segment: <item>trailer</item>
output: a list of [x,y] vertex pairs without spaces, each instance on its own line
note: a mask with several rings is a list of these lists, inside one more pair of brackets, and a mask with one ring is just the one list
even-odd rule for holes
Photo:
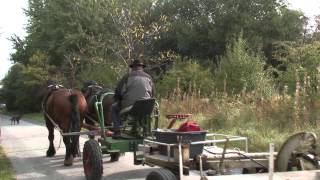
[[[104,124],[102,101],[104,97],[112,94],[106,92],[96,104],[96,109],[98,113],[98,118],[101,131],[97,138],[90,136],[89,140],[85,142],[83,150],[83,162],[84,172],[87,180],[100,180],[103,172],[102,154],[110,154],[111,161],[119,161],[120,153],[133,152],[134,165],[144,165],[160,167],[146,176],[146,180],[165,180],[188,179],[214,179],[231,175],[235,177],[241,174],[248,174],[256,176],[266,176],[270,178],[277,177],[280,172],[309,172],[306,170],[317,170],[311,171],[310,180],[319,175],[318,171],[319,167],[320,152],[319,143],[315,134],[310,132],[303,132],[292,135],[282,146],[278,152],[274,152],[274,145],[270,143],[270,148],[269,152],[248,152],[248,140],[246,137],[213,133],[207,133],[206,131],[184,132],[177,132],[171,129],[159,129],[159,106],[154,99],[140,100],[135,103],[132,108],[122,114],[124,124],[121,131],[127,136],[122,139],[114,139],[106,135],[106,130],[112,130],[112,127],[105,127]],[[175,114],[167,116],[174,120],[187,118],[190,114]],[[243,149],[236,148],[231,144],[235,143]]]

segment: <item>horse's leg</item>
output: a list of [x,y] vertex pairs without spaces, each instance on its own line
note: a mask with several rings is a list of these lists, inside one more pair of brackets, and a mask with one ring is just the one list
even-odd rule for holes
[[71,149],[73,157],[78,157],[80,156],[79,145],[79,136],[73,136],[71,137],[72,141],[72,149]]
[[71,140],[70,136],[64,136],[63,139],[66,149],[66,153],[64,163],[65,166],[71,166],[73,163],[73,156],[71,150]]
[[52,123],[46,118],[46,125],[49,133],[48,137],[49,143],[49,147],[46,154],[47,154],[47,157],[53,157],[56,153],[56,152],[53,141],[54,141],[54,128]]

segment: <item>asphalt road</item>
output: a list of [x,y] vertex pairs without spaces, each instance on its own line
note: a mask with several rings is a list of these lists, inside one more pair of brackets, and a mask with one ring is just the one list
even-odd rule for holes
[[[57,153],[55,157],[51,158],[46,157],[45,154],[49,144],[47,137],[48,133],[46,127],[21,120],[19,125],[10,125],[9,117],[0,115],[0,123],[1,129],[0,144],[4,149],[8,157],[11,161],[14,169],[16,172],[16,178],[19,180],[74,180],[81,180],[85,179],[81,158],[76,158],[73,166],[69,167],[65,167],[63,163],[65,151],[63,141],[59,148],[60,140],[60,136],[57,130],[55,133],[55,139],[54,143],[57,150]],[[126,155],[120,157],[120,161],[111,163],[109,155],[104,155],[103,162],[104,169],[103,180],[139,180],[145,179],[146,175],[153,169],[146,166],[137,166],[133,165],[133,157],[131,153],[126,153]],[[86,139],[83,136],[80,140],[81,152],[84,143]]]

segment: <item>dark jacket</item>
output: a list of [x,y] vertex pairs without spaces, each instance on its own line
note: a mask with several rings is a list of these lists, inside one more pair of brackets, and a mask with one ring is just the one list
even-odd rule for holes
[[155,97],[155,87],[152,79],[151,76],[146,73],[142,70],[134,70],[124,76],[119,82],[115,91],[115,97],[114,95],[115,101],[116,101],[120,104],[120,108],[122,109],[129,106],[133,105],[135,101],[139,100],[140,99],[146,99]]

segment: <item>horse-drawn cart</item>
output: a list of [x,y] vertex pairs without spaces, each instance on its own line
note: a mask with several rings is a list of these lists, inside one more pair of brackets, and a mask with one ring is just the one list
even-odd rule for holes
[[[186,178],[196,178],[207,179],[213,176],[232,174],[252,173],[269,173],[271,178],[274,171],[279,172],[300,170],[319,169],[319,165],[320,149],[315,134],[305,132],[296,134],[292,136],[283,144],[278,153],[274,152],[273,146],[270,147],[270,152],[266,152],[248,153],[248,141],[246,137],[225,135],[223,134],[208,134],[204,131],[192,132],[177,132],[170,130],[162,130],[158,129],[158,121],[159,115],[158,106],[154,99],[144,100],[137,101],[130,110],[122,114],[125,123],[122,128],[122,132],[127,136],[121,139],[114,139],[106,134],[105,129],[110,129],[113,127],[105,127],[104,122],[102,102],[103,98],[113,94],[105,93],[96,104],[96,109],[99,115],[98,117],[101,131],[99,136],[96,141],[92,136],[85,144],[83,151],[83,163],[85,175],[88,180],[100,180],[103,172],[102,154],[110,154],[112,161],[118,161],[121,153],[129,152],[133,152],[134,160],[134,165],[145,165],[162,167],[150,173],[146,178],[148,180],[170,180]],[[232,143],[242,146],[243,150],[232,148]],[[186,117],[178,114],[176,118]]]

